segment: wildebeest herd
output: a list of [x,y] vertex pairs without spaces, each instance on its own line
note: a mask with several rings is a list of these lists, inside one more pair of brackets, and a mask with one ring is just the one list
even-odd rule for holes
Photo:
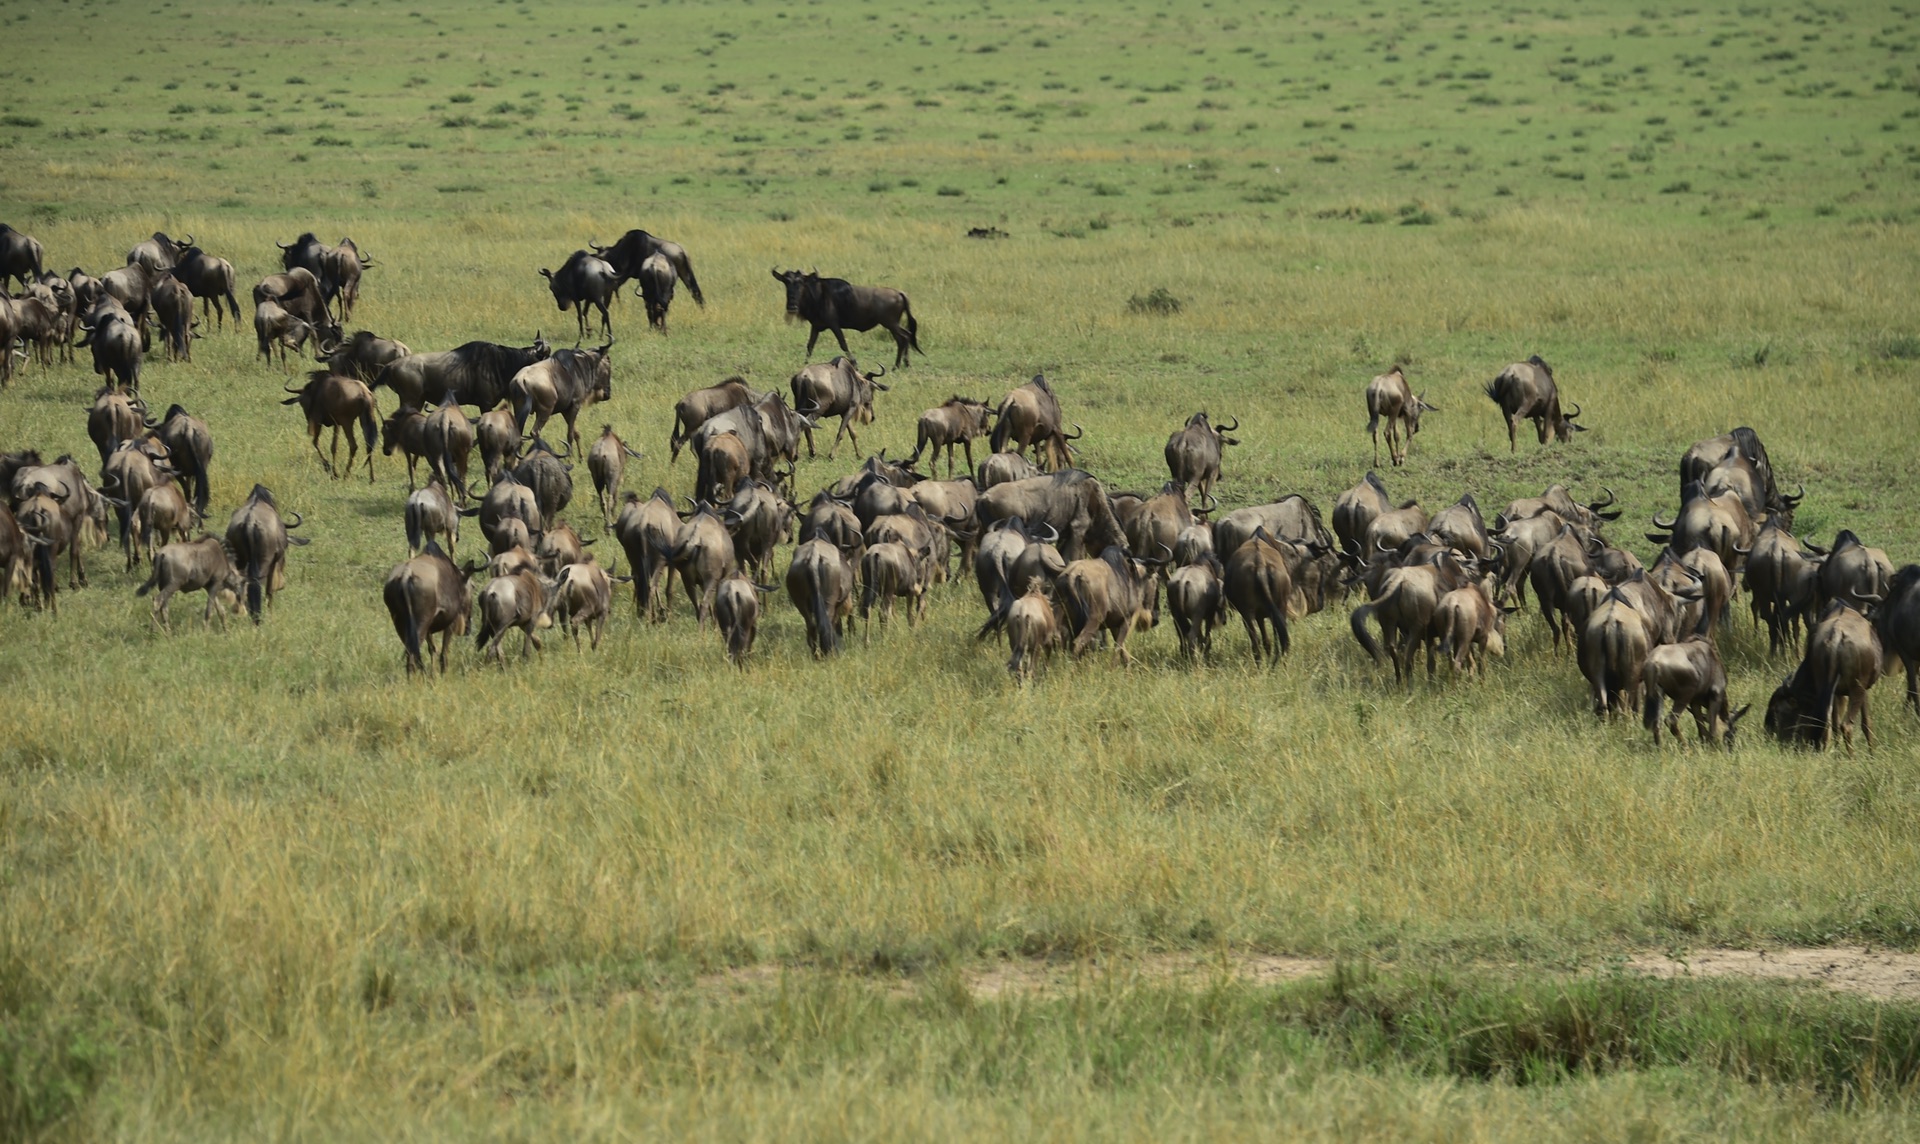
[[[670,411],[669,457],[693,453],[692,495],[622,493],[626,462],[641,455],[608,424],[588,445],[576,421],[612,393],[612,301],[635,281],[650,325],[662,331],[677,284],[705,305],[685,248],[636,229],[539,272],[584,342],[595,310],[604,344],[591,349],[478,342],[423,353],[365,330],[345,334],[370,258],[348,238],[328,247],[310,232],[281,247],[281,268],[253,288],[259,356],[314,350],[318,365],[283,403],[300,408],[319,464],[338,478],[399,451],[409,472],[401,520],[410,553],[381,588],[411,674],[472,627],[478,653],[499,662],[506,632],[520,629],[525,656],[556,623],[598,648],[619,585],[630,584],[638,616],[665,622],[676,575],[702,629],[711,619],[735,664],[751,656],[765,594],[785,588],[816,656],[831,656],[876,611],[917,623],[935,586],[971,569],[985,613],[977,639],[1005,638],[1016,678],[1058,648],[1079,656],[1106,642],[1126,664],[1130,637],[1157,625],[1164,598],[1186,660],[1211,660],[1216,632],[1237,612],[1255,660],[1273,666],[1291,649],[1290,625],[1360,592],[1348,624],[1363,650],[1411,688],[1423,649],[1429,678],[1443,657],[1457,674],[1484,674],[1529,591],[1555,648],[1573,657],[1601,716],[1638,709],[1656,742],[1689,711],[1702,739],[1730,744],[1750,706],[1731,697],[1718,642],[1740,593],[1776,656],[1803,646],[1800,662],[1766,702],[1764,726],[1780,739],[1825,744],[1858,721],[1871,744],[1866,695],[1881,674],[1904,662],[1908,703],[1920,714],[1920,563],[1899,568],[1848,529],[1821,547],[1791,531],[1804,488],[1787,495],[1760,438],[1747,427],[1690,446],[1679,463],[1679,507],[1646,536],[1662,547],[1650,568],[1603,533],[1622,514],[1611,494],[1584,503],[1559,483],[1486,519],[1471,492],[1436,512],[1394,499],[1374,471],[1336,498],[1329,522],[1304,495],[1222,512],[1213,491],[1240,424],[1195,412],[1165,445],[1169,479],[1158,491],[1117,491],[1073,463],[1081,428],[1067,419],[1053,381],[1038,375],[994,402],[958,395],[918,415],[912,455],[889,459],[885,449],[805,499],[794,474],[823,419],[840,418],[826,456],[873,421],[885,371],[856,363],[843,331],[886,330],[901,368],[919,351],[918,324],[904,292],[778,269],[787,318],[833,334],[842,354],[791,376],[792,401],[735,377],[687,393]],[[204,590],[207,620],[244,607],[257,623],[280,587],[301,520],[257,484],[219,537],[202,534],[215,441],[207,423],[175,403],[156,420],[140,395],[141,366],[157,324],[167,357],[187,359],[206,317],[241,319],[231,263],[157,232],[102,278],[46,272],[40,243],[0,224],[0,280],[18,280],[22,294],[0,294],[0,385],[11,383],[16,355],[45,369],[87,347],[103,383],[87,416],[101,465],[96,485],[70,455],[47,463],[31,447],[0,455],[0,577],[8,594],[57,615],[57,559],[68,557],[70,587],[85,585],[84,548],[107,542],[112,515],[129,571],[147,561],[155,622],[165,628],[173,595]],[[1538,356],[1506,366],[1486,386],[1515,448],[1519,422],[1532,420],[1541,446],[1572,441],[1582,410],[1563,406],[1552,367]],[[1364,389],[1376,464],[1383,421],[1392,465],[1402,465],[1429,405],[1396,366]],[[627,558],[624,576],[561,516],[573,500],[572,462],[584,443],[602,529]],[[488,558],[456,562],[462,520],[477,517]],[[782,542],[795,544],[780,585],[775,557]],[[556,447],[543,433],[556,414],[566,428]],[[398,407],[382,418],[377,390],[392,390]]]

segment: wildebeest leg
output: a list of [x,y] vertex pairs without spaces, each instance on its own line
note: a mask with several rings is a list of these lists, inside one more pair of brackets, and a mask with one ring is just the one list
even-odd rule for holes
[[169,585],[161,589],[155,600],[154,607],[154,617],[163,630],[171,634],[169,610],[170,601],[176,590],[173,586]]
[[[318,448],[318,438],[324,426],[318,422],[310,423],[310,441],[318,459],[326,472],[333,476],[333,467],[327,456]],[[336,446],[337,444],[337,429],[336,431]]]
[[839,326],[835,325],[830,328],[840,347],[843,355],[852,358],[853,356],[845,338],[843,330]]
[[852,442],[853,446],[858,449],[857,436],[851,428],[850,415],[843,415],[840,426],[833,441],[830,445],[828,459],[832,459],[842,434],[846,435]]
[[811,331],[806,351],[806,358],[810,360],[814,351],[819,335],[823,327],[818,326],[814,326]]
[[1257,665],[1261,661],[1263,648],[1262,631],[1255,615],[1248,612],[1242,612],[1243,623],[1249,639],[1253,657]]
[[[1870,723],[1868,704],[1868,693],[1864,688],[1857,692],[1849,706],[1858,710],[1863,735],[1869,748],[1875,745]],[[1851,749],[1851,737],[1849,733],[1849,749]],[[1851,723],[1851,710],[1849,716],[1849,727]]]
[[1920,664],[1916,664],[1910,656],[1906,664],[1907,680],[1906,702],[1914,708],[1916,714],[1920,716]]
[[1508,417],[1509,436],[1510,444],[1510,453],[1517,451],[1517,426],[1520,419],[1517,415]]

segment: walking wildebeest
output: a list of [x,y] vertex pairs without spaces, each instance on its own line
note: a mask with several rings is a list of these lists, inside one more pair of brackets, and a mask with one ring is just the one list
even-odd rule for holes
[[1655,646],[1648,654],[1643,671],[1645,691],[1644,724],[1653,735],[1656,747],[1660,742],[1660,720],[1662,700],[1672,701],[1666,724],[1677,742],[1680,737],[1678,721],[1683,708],[1693,713],[1701,742],[1719,740],[1731,751],[1738,722],[1749,710],[1750,704],[1730,713],[1725,667],[1710,637],[1695,634],[1680,642]]
[[1290,638],[1287,622],[1288,605],[1293,589],[1284,546],[1260,527],[1246,543],[1238,546],[1226,559],[1224,581],[1226,598],[1240,615],[1249,638],[1253,657],[1257,665],[1264,654],[1270,668],[1277,666],[1278,656],[1290,652]]
[[896,369],[909,366],[909,349],[923,353],[917,341],[917,321],[911,311],[907,294],[893,288],[856,286],[841,278],[822,278],[815,272],[773,270],[771,275],[785,286],[787,320],[804,319],[812,326],[806,353],[810,359],[822,329],[832,331],[844,356],[852,357],[843,330],[868,331],[878,326],[888,330],[896,344]]
[[207,600],[203,623],[209,627],[217,610],[224,630],[226,623],[226,611],[241,611],[240,593],[244,590],[244,579],[232,563],[230,553],[219,538],[204,535],[199,540],[169,543],[151,557],[151,577],[135,591],[137,596],[145,596],[157,587],[159,591],[153,602],[153,620],[164,630],[171,632],[168,610],[172,597],[182,591],[206,590]]
[[589,306],[599,309],[601,334],[612,340],[609,305],[618,292],[619,276],[607,261],[585,250],[576,250],[557,272],[543,267],[538,273],[547,280],[558,309],[563,312],[571,306],[575,311],[578,329],[577,346],[587,335],[587,310]]
[[415,554],[438,534],[447,537],[449,551],[456,553],[460,517],[446,486],[438,475],[433,475],[425,487],[411,493],[404,505],[404,517],[409,555]]
[[[210,255],[196,246],[189,245],[182,250],[179,258],[170,271],[171,276],[184,285],[192,297],[201,299],[203,318],[210,310],[218,328],[222,328],[229,309],[237,324],[242,319],[235,294],[235,273],[230,262]],[[226,310],[221,305],[224,299]]]
[[1901,568],[1891,579],[1883,599],[1875,608],[1872,620],[1875,631],[1881,641],[1887,670],[1891,671],[1896,660],[1904,664],[1907,676],[1906,700],[1920,716],[1920,564],[1910,564]]
[[835,652],[840,628],[844,625],[849,636],[853,617],[854,570],[845,551],[825,539],[811,539],[800,544],[794,554],[785,577],[785,585],[792,601],[804,620],[809,648],[816,657],[830,656]]
[[1379,424],[1384,418],[1390,461],[1395,467],[1404,464],[1412,437],[1418,433],[1421,415],[1425,412],[1438,411],[1438,407],[1427,404],[1423,395],[1415,395],[1406,380],[1402,367],[1396,365],[1388,373],[1374,377],[1366,388],[1366,403],[1370,417],[1368,429],[1373,438],[1375,466],[1379,462]]
[[589,451],[587,462],[606,529],[611,532],[615,516],[614,507],[620,492],[619,488],[627,458],[642,459],[642,455],[630,447],[616,435],[611,424],[603,425],[603,432]]
[[557,412],[562,416],[567,428],[566,441],[569,450],[581,441],[576,424],[579,413],[594,403],[610,400],[610,354],[611,340],[595,350],[560,350],[517,371],[508,382],[508,397],[514,409],[517,432],[526,436],[526,418],[537,414],[532,434],[537,439],[551,416]]
[[192,295],[184,284],[170,274],[164,274],[159,278],[152,291],[151,300],[154,312],[162,333],[163,342],[168,359],[175,361],[191,361],[191,341],[197,336],[192,329],[194,324]]
[[1167,588],[1169,609],[1178,635],[1182,654],[1189,659],[1211,659],[1211,644],[1213,629],[1226,623],[1228,603],[1225,593],[1224,569],[1210,549],[1195,560],[1184,564],[1169,575]]
[[[284,405],[299,405],[307,419],[311,444],[326,471],[336,479],[350,474],[355,466],[358,446],[352,430],[355,422],[359,421],[365,440],[369,483],[374,481],[373,462],[378,430],[376,404],[369,387],[357,379],[314,371],[308,383],[300,389],[282,387],[294,396],[280,403]],[[342,428],[346,430],[349,447],[349,464],[343,473],[337,466],[337,450]],[[331,440],[332,460],[318,449],[318,439],[322,430],[329,427],[334,430]]]
[[628,493],[612,530],[628,557],[633,579],[636,614],[658,621],[666,619],[670,601],[670,585],[662,585],[662,574],[671,567],[666,554],[674,545],[681,521],[673,506],[673,498],[665,489],[657,487],[650,498],[642,500],[637,493]]
[[971,451],[971,440],[988,433],[995,410],[983,400],[968,399],[955,395],[939,406],[925,411],[918,420],[916,448],[906,464],[913,466],[931,445],[930,472],[937,461],[941,449],[945,448],[950,478],[954,470],[953,448],[957,444],[964,449],[970,474],[975,469]]
[[409,676],[416,670],[425,673],[427,669],[421,648],[424,644],[427,658],[433,654],[432,637],[438,632],[441,636],[439,658],[442,675],[446,672],[448,647],[452,638],[466,632],[471,611],[469,580],[484,564],[478,561],[459,567],[431,540],[421,554],[393,567],[383,584],[383,598],[396,631],[405,649],[405,668]]
[[1008,610],[1006,625],[1010,655],[1008,663],[1008,672],[1017,679],[1033,677],[1037,660],[1042,654],[1050,658],[1061,641],[1060,625],[1052,600],[1037,580]]
[[0,222],[0,284],[9,279],[18,279],[23,289],[27,287],[29,280],[42,274],[43,247],[36,239],[5,224]]
[[1070,649],[1076,657],[1087,653],[1102,629],[1112,636],[1118,661],[1124,666],[1134,662],[1126,643],[1133,631],[1150,629],[1158,620],[1160,586],[1157,571],[1163,559],[1134,557],[1122,546],[1108,546],[1097,556],[1068,563],[1054,587],[1064,615],[1063,631],[1074,633]]
[[196,244],[193,236],[189,235],[183,240],[174,240],[164,233],[156,231],[150,238],[135,245],[128,253],[125,260],[127,264],[137,264],[156,275],[175,266],[186,249]]
[[676,462],[679,451],[707,421],[734,408],[755,403],[762,399],[766,394],[752,390],[743,378],[735,376],[713,386],[691,391],[676,403],[673,426],[669,436],[670,463]]
[[1534,422],[1540,445],[1546,445],[1550,432],[1560,443],[1570,442],[1574,431],[1584,431],[1589,427],[1575,423],[1581,408],[1574,404],[1572,412],[1563,414],[1552,369],[1536,354],[1524,362],[1511,364],[1485,386],[1486,395],[1500,406],[1509,432],[1510,452],[1517,449],[1516,437],[1518,422],[1529,419]]
[[467,474],[469,459],[475,443],[475,428],[457,403],[448,401],[427,417],[424,429],[424,445],[431,474],[435,475],[464,502],[467,495]]
[[[850,437],[855,448],[860,447],[852,424],[870,424],[874,418],[874,391],[887,391],[890,387],[876,380],[886,372],[879,368],[869,373],[861,371],[853,359],[839,355],[826,364],[809,364],[790,377],[790,387],[794,396],[793,409],[816,422],[830,416],[840,416],[841,422],[827,456],[831,459],[842,434]],[[809,457],[816,456],[811,426],[805,430]]]
[[381,369],[391,362],[411,354],[412,350],[403,343],[378,336],[369,331],[359,330],[349,339],[320,354],[315,360],[326,365],[330,373],[355,377],[370,384],[378,379]]
[[737,667],[743,667],[755,641],[760,610],[759,594],[775,590],[773,586],[756,584],[741,570],[737,570],[720,583],[715,597],[714,612],[716,623],[725,640],[728,658]]
[[1630,712],[1638,703],[1644,683],[1645,662],[1656,641],[1642,612],[1616,587],[1589,616],[1579,642],[1578,653],[1581,670],[1591,686],[1596,716]]
[[589,247],[613,266],[620,279],[620,284],[641,277],[644,264],[652,256],[659,255],[669,263],[679,279],[685,282],[696,303],[704,308],[704,298],[685,249],[678,243],[656,237],[640,228],[629,231],[612,246],[602,246],[590,242]]
[[550,357],[549,344],[537,332],[532,346],[514,347],[474,340],[452,350],[412,354],[395,360],[382,368],[372,387],[386,386],[393,390],[401,404],[423,409],[440,405],[451,395],[461,404],[475,406],[484,414],[506,401],[511,380],[521,369]]
[[235,564],[244,570],[247,590],[247,608],[257,625],[262,620],[262,602],[271,603],[274,594],[284,586],[286,553],[289,545],[303,546],[309,543],[308,538],[291,536],[289,530],[299,528],[303,520],[298,512],[292,513],[294,523],[288,524],[282,520],[272,492],[257,483],[243,504],[231,516],[226,534],[227,543],[234,555]]
[[287,353],[290,349],[298,353],[306,341],[315,335],[315,329],[310,323],[288,311],[278,302],[267,300],[257,304],[254,319],[258,356],[272,362],[275,349],[279,351],[281,364],[287,367]]
[[1209,423],[1207,414],[1203,411],[1192,415],[1181,430],[1170,436],[1164,450],[1166,462],[1173,480],[1195,490],[1199,495],[1203,504],[1211,499],[1211,489],[1218,480],[1224,446],[1240,444],[1238,440],[1227,435],[1238,429],[1238,421],[1235,417],[1231,424],[1215,427]]
[[1034,450],[1034,464],[1042,470],[1061,470],[1070,466],[1072,449],[1068,442],[1078,439],[1082,432],[1078,424],[1073,435],[1065,435],[1063,417],[1057,397],[1043,374],[1037,374],[1029,382],[1009,392],[996,411],[996,421],[989,441],[996,455],[1010,450],[1017,455],[1030,447]]
[[523,570],[493,578],[481,591],[476,605],[480,620],[475,640],[476,649],[484,658],[490,656],[496,664],[504,666],[503,639],[507,632],[517,628],[523,632],[522,658],[531,658],[532,652],[543,648],[536,631],[553,626],[552,610],[557,598],[553,591],[554,585],[531,570]]
[[1834,726],[1840,726],[1849,752],[1852,748],[1852,721],[1857,714],[1869,747],[1874,743],[1869,716],[1867,694],[1885,667],[1884,651],[1875,627],[1845,599],[1834,598],[1809,633],[1805,658],[1793,674],[1772,694],[1765,717],[1765,729],[1785,742],[1809,741],[1824,749],[1830,746]]

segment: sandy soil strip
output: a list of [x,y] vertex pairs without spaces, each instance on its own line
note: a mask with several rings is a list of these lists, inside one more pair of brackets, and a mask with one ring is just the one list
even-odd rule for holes
[[1627,959],[1631,969],[1656,977],[1732,977],[1816,981],[1834,989],[1887,1000],[1920,1001],[1920,954],[1862,948],[1788,948],[1765,950],[1710,949],[1690,953],[1682,960],[1650,952]]

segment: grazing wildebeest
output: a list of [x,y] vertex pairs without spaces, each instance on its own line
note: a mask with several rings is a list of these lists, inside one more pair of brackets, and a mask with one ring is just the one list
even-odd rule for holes
[[464,502],[467,495],[467,469],[475,438],[474,426],[457,403],[449,400],[427,417],[424,429],[424,444],[431,474],[435,475]]
[[1540,445],[1546,445],[1550,432],[1560,443],[1571,442],[1573,432],[1584,431],[1589,427],[1575,423],[1581,408],[1574,404],[1572,412],[1563,414],[1552,369],[1537,355],[1533,355],[1526,362],[1512,363],[1484,387],[1487,396],[1500,405],[1509,432],[1510,452],[1517,449],[1516,437],[1518,422],[1529,419],[1534,422]]
[[511,411],[503,409],[496,409],[484,413],[473,423],[478,446],[481,454],[485,479],[490,484],[497,481],[508,460],[517,457],[522,442]]
[[405,503],[404,516],[409,555],[413,555],[435,536],[446,536],[449,551],[456,553],[460,517],[442,479],[435,474],[425,487],[411,493]]
[[[839,415],[841,423],[827,455],[831,459],[842,434],[850,437],[855,448],[860,447],[852,424],[870,424],[874,417],[873,403],[875,390],[885,391],[891,388],[875,380],[884,374],[884,369],[862,372],[852,358],[836,357],[827,364],[808,364],[789,378],[794,398],[793,409],[815,421]],[[809,457],[816,456],[811,426],[805,432]]]
[[940,449],[945,448],[950,478],[954,470],[953,447],[958,444],[965,451],[969,472],[974,470],[970,441],[988,433],[995,410],[983,400],[968,399],[955,395],[940,406],[925,411],[918,420],[916,448],[906,464],[914,466],[927,448],[932,448],[929,472],[934,472],[930,465],[937,464]]
[[270,604],[275,593],[284,586],[286,553],[289,545],[305,546],[309,539],[290,535],[290,530],[299,528],[303,518],[295,511],[291,525],[283,522],[272,492],[256,483],[245,502],[231,515],[226,534],[227,544],[233,553],[235,564],[244,570],[247,592],[247,607],[256,624],[261,623],[263,599]]
[[1852,747],[1852,722],[1857,713],[1869,747],[1873,745],[1867,694],[1887,664],[1877,629],[1845,599],[1834,598],[1809,633],[1805,658],[1796,670],[1771,697],[1765,718],[1766,729],[1785,742],[1808,741],[1824,749],[1830,746],[1834,726],[1839,725],[1849,751]]
[[656,237],[643,230],[635,229],[629,231],[612,246],[601,246],[590,242],[589,247],[613,266],[620,278],[620,284],[642,277],[642,268],[649,258],[657,254],[667,261],[679,279],[685,282],[696,303],[704,308],[704,298],[685,249],[678,243]]
[[610,400],[611,365],[609,351],[613,342],[609,342],[594,350],[560,350],[517,371],[508,382],[508,396],[515,413],[516,431],[525,436],[527,417],[537,415],[532,433],[537,438],[551,416],[557,411],[563,418],[567,429],[565,441],[570,449],[581,441],[575,424],[580,413],[594,403]]
[[1181,430],[1170,436],[1164,451],[1166,462],[1173,480],[1195,490],[1200,496],[1203,503],[1211,499],[1211,488],[1219,480],[1223,446],[1240,444],[1238,440],[1227,435],[1238,429],[1238,421],[1235,417],[1231,424],[1215,427],[1209,423],[1207,414],[1203,411],[1192,415]]
[[1034,464],[1042,470],[1063,470],[1071,463],[1072,448],[1067,442],[1080,438],[1082,431],[1076,423],[1073,435],[1064,434],[1064,423],[1058,399],[1044,375],[1036,374],[1032,380],[1006,394],[995,415],[997,419],[989,440],[995,454],[1010,451],[1018,454],[1030,447],[1034,450]]
[[785,577],[785,586],[794,605],[803,617],[810,651],[817,657],[831,656],[836,649],[839,630],[843,624],[850,636],[853,616],[854,569],[845,551],[825,539],[811,539],[800,544],[794,554]]
[[0,283],[10,279],[18,279],[23,289],[28,285],[30,279],[42,275],[43,247],[36,239],[5,224],[0,222]]
[[775,588],[755,584],[743,571],[737,570],[720,583],[715,597],[714,612],[716,623],[724,638],[729,660],[737,667],[743,667],[755,641],[760,610],[759,594]]
[[587,335],[587,308],[591,306],[599,309],[601,334],[612,340],[609,305],[617,293],[619,278],[612,266],[603,259],[585,250],[576,250],[566,261],[558,272],[543,267],[538,273],[547,280],[558,310],[564,312],[571,306],[575,311],[578,329],[577,346]]
[[465,634],[471,612],[469,580],[484,564],[478,561],[459,567],[431,540],[421,554],[393,567],[383,584],[383,598],[396,631],[405,649],[405,667],[408,674],[428,670],[421,650],[424,643],[427,657],[433,655],[432,636],[438,632],[441,636],[439,658],[442,675],[446,672],[448,647],[452,637]]
[[671,263],[663,254],[656,253],[647,257],[641,265],[639,276],[641,295],[650,327],[665,332],[667,318],[674,295],[676,276]]
[[224,630],[228,611],[239,612],[242,607],[240,595],[244,588],[244,579],[234,566],[227,548],[218,537],[203,536],[197,540],[167,544],[151,557],[151,577],[135,591],[139,597],[159,588],[153,604],[153,620],[164,630],[171,632],[168,610],[172,597],[182,591],[206,590],[207,602],[203,622],[209,628],[217,609]]
[[923,353],[917,341],[917,323],[906,294],[893,288],[856,286],[840,278],[822,278],[815,272],[772,270],[772,276],[786,287],[786,314],[789,322],[797,318],[808,321],[811,331],[806,352],[810,359],[822,329],[832,331],[843,355],[852,356],[843,332],[848,329],[861,333],[881,326],[892,335],[896,344],[896,369],[909,366],[909,349]]
[[1697,634],[1679,642],[1656,646],[1648,653],[1642,673],[1645,688],[1644,725],[1653,735],[1656,747],[1660,742],[1660,719],[1663,700],[1672,701],[1666,724],[1677,742],[1680,737],[1678,720],[1683,708],[1693,714],[1701,742],[1719,740],[1731,751],[1738,722],[1748,712],[1750,704],[1730,712],[1725,667],[1711,639]]
[[196,335],[192,328],[195,323],[192,296],[185,285],[170,274],[162,274],[151,291],[151,303],[162,334],[163,342],[168,360],[191,361],[191,341]]
[[1284,542],[1278,541],[1260,527],[1247,542],[1236,548],[1225,560],[1224,584],[1227,600],[1241,616],[1256,664],[1265,656],[1270,668],[1277,665],[1278,657],[1290,651],[1290,638],[1287,623],[1288,606],[1293,589]]
[[737,375],[713,386],[689,392],[676,404],[673,427],[670,433],[670,463],[675,462],[682,446],[689,441],[694,433],[709,420],[734,408],[755,403],[767,395],[753,390]]
[[610,532],[615,518],[614,506],[620,494],[619,488],[627,458],[642,459],[642,455],[630,447],[616,435],[611,424],[603,425],[603,433],[589,451],[587,461],[605,526]]
[[1374,519],[1392,508],[1391,500],[1376,473],[1369,471],[1360,483],[1337,496],[1333,511],[1333,530],[1343,550],[1353,557],[1364,559],[1369,554],[1362,544]]
[[127,264],[137,264],[156,275],[175,266],[185,251],[196,243],[191,234],[183,240],[174,240],[164,233],[156,231],[150,238],[135,245],[128,253],[125,260]]
[[326,366],[331,373],[355,377],[371,384],[377,379],[381,370],[391,362],[409,355],[412,351],[403,343],[378,336],[369,331],[359,330],[350,338],[318,356],[315,360]]
[[1920,563],[1903,566],[1891,579],[1883,600],[1875,607],[1872,623],[1882,645],[1886,668],[1890,673],[1896,660],[1904,664],[1907,676],[1906,700],[1920,716]]
[[1196,559],[1179,567],[1168,577],[1168,604],[1179,638],[1182,654],[1188,658],[1211,658],[1211,642],[1213,630],[1226,622],[1228,602],[1225,593],[1224,568],[1209,549]]
[[1061,641],[1060,626],[1051,597],[1039,583],[1035,581],[1026,592],[1009,607],[1006,624],[1010,654],[1007,670],[1017,679],[1032,679],[1037,659],[1044,654],[1049,660]]
[[271,362],[275,348],[279,351],[281,364],[287,367],[287,352],[291,349],[297,353],[308,339],[315,336],[315,328],[307,321],[289,312],[278,302],[267,300],[257,304],[254,319],[258,356]]
[[484,414],[506,401],[511,380],[521,370],[550,356],[549,344],[537,333],[532,346],[514,347],[476,340],[452,350],[411,354],[385,365],[372,385],[392,388],[402,404],[422,409],[442,404],[450,395],[461,404],[475,406]]
[[1375,466],[1379,458],[1379,427],[1382,420],[1386,420],[1386,432],[1390,461],[1395,466],[1403,464],[1413,436],[1418,433],[1421,415],[1425,412],[1438,411],[1438,407],[1426,403],[1423,395],[1415,395],[1406,380],[1402,367],[1396,365],[1388,373],[1374,377],[1366,387],[1366,403],[1370,417],[1368,429],[1373,438]]
[[1158,620],[1160,586],[1157,571],[1164,559],[1132,556],[1123,546],[1107,546],[1098,557],[1076,560],[1068,564],[1053,587],[1064,616],[1063,629],[1074,634],[1070,649],[1076,657],[1087,653],[1102,630],[1111,634],[1119,663],[1129,666],[1133,660],[1125,644],[1133,631],[1150,629]]
[[1098,480],[1082,470],[1069,470],[994,486],[979,497],[977,511],[982,526],[991,526],[994,522],[1018,515],[1032,527],[1048,525],[1058,533],[1060,552],[1069,560],[1079,559],[1088,552],[1101,552],[1111,545],[1125,546],[1125,538],[1105,490]]
[[[358,420],[365,440],[369,483],[374,481],[373,457],[377,439],[376,403],[369,387],[358,379],[314,372],[308,383],[299,389],[282,387],[294,397],[282,400],[283,405],[300,405],[307,420],[311,445],[326,471],[336,479],[350,474],[355,466],[358,447],[352,429]],[[337,450],[342,428],[349,443],[349,464],[344,472],[337,467]],[[331,427],[333,431],[331,442],[332,460],[318,449],[318,439],[322,430]]]
[[[216,319],[217,328],[222,328],[229,309],[237,324],[242,318],[235,294],[235,273],[230,262],[210,255],[196,246],[189,245],[182,250],[179,258],[169,272],[172,278],[184,285],[192,297],[201,299],[203,318],[209,310]],[[221,304],[224,299],[226,310]]]
[[636,613],[657,621],[666,620],[671,593],[664,588],[661,577],[670,567],[666,554],[674,546],[681,521],[673,506],[673,498],[665,489],[657,487],[650,498],[642,500],[637,493],[629,493],[612,530],[627,555],[632,574]]

